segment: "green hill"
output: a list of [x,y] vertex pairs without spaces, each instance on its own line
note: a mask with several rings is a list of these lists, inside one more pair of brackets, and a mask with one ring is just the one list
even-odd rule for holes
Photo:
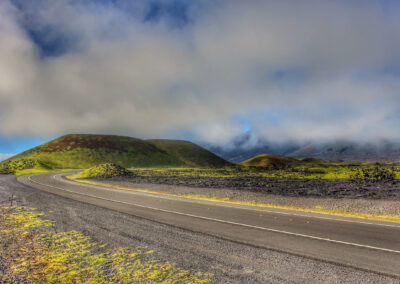
[[186,164],[193,167],[223,167],[231,164],[216,155],[197,145],[191,142],[182,140],[151,139],[153,140],[146,140],[151,143],[160,149],[173,156],[178,158]]
[[[202,148],[190,142],[183,141],[168,143],[164,150],[161,143],[151,142],[135,138],[122,136],[106,135],[73,134],[63,136],[17,155],[1,163],[0,165],[4,165],[10,161],[29,160],[38,162],[41,165],[52,169],[71,168],[75,169],[82,168],[88,168],[105,163],[114,163],[126,168],[135,167],[183,167],[187,166],[206,167],[218,167],[223,164],[224,160],[215,158],[211,159],[214,155]],[[185,158],[193,156],[193,159]],[[168,142],[170,140],[161,140]]]
[[271,166],[276,167],[281,167],[297,165],[301,163],[299,160],[283,156],[278,155],[266,154],[263,154],[259,155],[244,161],[239,164],[245,166],[267,167]]
[[262,154],[257,156],[256,156],[240,163],[240,165],[246,166],[267,167],[271,167],[269,166],[280,168],[290,166],[290,167],[295,166],[303,166],[308,167],[321,166],[325,166],[329,163],[321,159],[313,158],[305,158],[297,159],[284,156],[269,154]]

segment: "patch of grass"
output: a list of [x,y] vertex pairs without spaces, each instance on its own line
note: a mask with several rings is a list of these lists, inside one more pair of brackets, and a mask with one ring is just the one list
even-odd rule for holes
[[[18,159],[14,160],[8,160],[0,164],[0,173],[8,174],[12,174],[19,175],[35,173],[48,172],[54,171],[54,169],[50,167],[43,163],[30,159]],[[57,170],[61,170],[63,169],[59,169]],[[70,170],[72,169],[68,169],[66,170]]]
[[0,254],[1,263],[0,272],[0,282],[5,283],[206,283],[210,282],[212,274],[184,270],[171,263],[158,261],[151,258],[152,252],[145,247],[139,247],[134,249],[122,248],[111,250],[105,249],[105,245],[94,242],[88,237],[77,231],[63,232],[54,232],[46,228],[52,227],[54,222],[40,218],[42,214],[31,208],[14,206],[10,207],[0,206],[0,235],[1,239]]
[[73,178],[75,177],[68,176],[69,179],[88,184],[124,190],[134,191],[154,194],[168,196],[185,198],[190,199],[210,201],[219,202],[242,205],[262,207],[284,209],[306,212],[318,213],[325,214],[348,217],[354,217],[359,218],[380,220],[389,221],[400,222],[400,215],[384,215],[364,213],[358,212],[354,212],[342,210],[333,210],[325,209],[320,206],[317,206],[313,208],[298,207],[258,202],[252,201],[234,200],[227,198],[223,198],[214,196],[212,197],[203,195],[183,194],[177,194],[161,192],[154,191],[146,189],[139,189],[120,186],[112,185],[91,180],[79,179]]
[[132,175],[132,172],[131,172],[120,166],[115,164],[110,163],[106,163],[91,168],[83,171],[73,176],[76,178],[80,178],[99,177],[107,178],[112,177],[120,177]]
[[34,166],[38,166],[38,162],[36,160],[28,159],[15,159],[11,160],[7,160],[1,163],[1,168],[7,169],[11,171],[17,170],[30,169],[36,167]]

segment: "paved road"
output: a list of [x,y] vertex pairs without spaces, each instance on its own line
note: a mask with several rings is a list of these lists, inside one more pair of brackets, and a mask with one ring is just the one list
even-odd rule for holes
[[64,179],[63,174],[57,173],[40,174],[21,176],[18,181],[35,188],[73,199],[183,228],[216,236],[233,241],[276,250],[336,263],[393,276],[400,277],[400,223],[374,221],[352,218],[336,217],[318,214],[302,213],[294,211],[250,207],[203,201],[197,201],[171,197],[85,185]]

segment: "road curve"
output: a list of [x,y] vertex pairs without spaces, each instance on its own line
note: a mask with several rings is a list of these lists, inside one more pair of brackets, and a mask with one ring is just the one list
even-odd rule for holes
[[333,216],[295,211],[234,205],[223,203],[193,200],[181,198],[107,188],[74,182],[62,177],[66,174],[54,173],[25,175],[18,178],[19,182],[32,187],[76,200],[134,215],[155,221],[203,233],[246,244],[290,253],[388,275],[400,278],[400,223],[368,220]]

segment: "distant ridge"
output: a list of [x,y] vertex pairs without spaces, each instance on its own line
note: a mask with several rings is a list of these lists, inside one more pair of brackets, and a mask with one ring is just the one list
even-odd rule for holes
[[218,156],[194,143],[188,141],[182,140],[153,139],[147,141],[153,144],[160,149],[173,156],[179,159],[189,166],[198,167],[223,167],[231,164]]
[[400,145],[395,143],[386,142],[382,142],[374,144],[372,143],[360,144],[348,142],[335,142],[337,143],[315,144],[308,144],[288,154],[288,156],[295,158],[308,157],[319,158],[334,161],[378,161],[393,162],[400,161]]
[[89,168],[104,163],[114,163],[122,166],[126,168],[135,167],[218,167],[229,164],[224,160],[195,144],[187,141],[167,140],[155,140],[147,141],[131,137],[111,135],[71,134],[53,140],[31,149],[12,157],[5,161],[24,159],[33,160],[54,169],[61,168]]
[[400,162],[400,141],[392,140],[381,140],[373,142],[357,141],[350,141],[342,140],[321,142],[307,143],[292,141],[277,143],[262,139],[254,140],[251,135],[248,133],[237,137],[230,142],[228,146],[216,146],[209,144],[203,144],[203,146],[229,162],[238,163],[264,153],[268,153],[276,155],[281,155],[294,158],[304,158],[309,157],[327,160],[327,161],[366,162],[375,162],[379,161],[388,162]]

